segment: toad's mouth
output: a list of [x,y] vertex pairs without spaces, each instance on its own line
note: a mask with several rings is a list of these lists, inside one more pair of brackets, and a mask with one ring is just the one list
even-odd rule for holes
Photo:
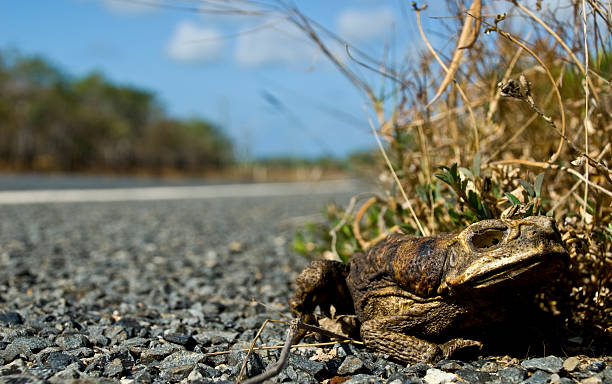
[[490,271],[478,275],[471,279],[466,283],[475,288],[483,288],[498,284],[502,282],[509,282],[521,275],[538,267],[543,263],[543,259],[528,259],[504,265]]

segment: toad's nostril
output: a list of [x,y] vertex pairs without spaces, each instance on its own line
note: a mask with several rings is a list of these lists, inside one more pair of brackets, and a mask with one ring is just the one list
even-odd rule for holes
[[503,240],[507,232],[507,228],[493,228],[487,229],[475,233],[471,239],[471,244],[474,249],[478,250],[485,249],[499,245]]

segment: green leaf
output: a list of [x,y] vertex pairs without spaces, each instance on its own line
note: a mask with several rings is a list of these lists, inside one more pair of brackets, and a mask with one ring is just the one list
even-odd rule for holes
[[518,179],[519,183],[521,184],[528,194],[529,196],[534,197],[536,196],[534,189],[528,182],[522,179]]
[[416,189],[417,194],[423,202],[428,203],[429,203],[429,200],[428,195],[425,188],[419,185],[417,185],[415,189]]
[[434,201],[436,201],[440,199],[441,197],[441,183],[437,182],[435,183],[434,192]]
[[483,206],[483,210],[486,219],[492,219],[493,217],[493,216],[490,210],[487,205],[483,203],[482,208]]
[[350,227],[348,225],[344,224],[341,229],[344,234],[348,237],[351,237],[352,235],[352,233]]
[[459,169],[461,173],[462,173],[469,179],[473,181],[474,181],[474,176],[471,171],[466,168],[460,167]]
[[507,192],[506,191],[505,195],[512,204],[513,205],[519,205],[521,204],[519,199],[512,194]]
[[446,174],[442,174],[438,173],[434,175],[436,176],[435,177],[439,179],[444,182],[444,183],[452,186],[452,183],[448,178]]
[[538,174],[535,180],[534,185],[535,193],[536,197],[540,197],[541,195],[542,184],[544,179],[545,174],[543,173],[539,173],[541,174]]
[[457,169],[458,168],[457,163],[453,163],[451,166],[450,171],[452,178],[452,179],[455,184],[460,180]]
[[476,177],[480,177],[481,165],[481,152],[478,152],[475,156],[473,160],[473,170],[474,174]]

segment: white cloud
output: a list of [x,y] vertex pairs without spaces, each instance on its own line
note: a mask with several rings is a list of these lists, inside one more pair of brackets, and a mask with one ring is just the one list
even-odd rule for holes
[[343,38],[352,42],[366,42],[374,39],[383,37],[390,32],[395,21],[395,17],[392,10],[388,8],[380,8],[365,10],[347,9],[340,13],[337,22],[337,28],[339,35]]
[[176,61],[195,63],[201,63],[214,61],[220,57],[223,51],[224,45],[224,41],[220,33],[217,29],[208,27],[201,27],[190,21],[182,21],[176,28],[166,48],[167,55]]
[[[306,34],[289,22],[283,21],[270,27],[247,33],[239,36],[236,42],[235,58],[238,64],[249,67],[259,66],[269,64],[279,64],[292,65],[315,60],[317,50],[312,43],[308,42]],[[266,23],[273,23],[272,19]]]
[[148,6],[144,4],[127,0],[102,0],[104,6],[109,10],[115,13],[122,14],[135,14],[148,13],[154,11],[156,8],[152,6]]

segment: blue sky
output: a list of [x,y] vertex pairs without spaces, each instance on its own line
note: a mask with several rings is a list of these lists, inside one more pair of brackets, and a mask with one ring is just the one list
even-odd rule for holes
[[[277,14],[258,16],[224,16],[148,7],[121,0],[7,0],[0,2],[0,49],[16,49],[26,55],[41,55],[72,75],[80,76],[96,70],[116,82],[135,86],[155,92],[170,115],[177,117],[198,116],[222,126],[236,142],[240,155],[246,158],[285,155],[310,156],[328,155],[344,156],[354,151],[375,146],[363,108],[364,98],[314,47],[301,32]],[[404,17],[398,7],[399,1],[356,0],[352,1],[304,1],[295,2],[305,14],[375,57],[380,57],[382,47],[391,41],[398,47],[398,57],[420,48],[413,16],[406,1],[409,15]],[[376,82],[376,77],[363,70],[364,76]],[[198,4],[198,0],[180,3]],[[334,47],[342,54],[342,47]]]

